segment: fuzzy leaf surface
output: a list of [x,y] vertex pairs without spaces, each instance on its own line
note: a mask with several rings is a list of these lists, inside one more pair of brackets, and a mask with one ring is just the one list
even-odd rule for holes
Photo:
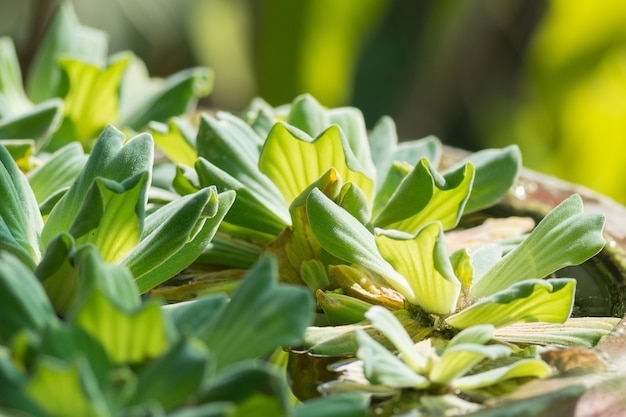
[[373,181],[364,174],[361,169],[340,129],[336,126],[331,126],[314,139],[303,133],[283,123],[276,123],[272,129],[264,145],[259,161],[259,168],[278,188],[289,205],[311,184],[331,168],[335,168],[342,179],[346,182],[354,182],[370,199],[373,191]]
[[523,322],[540,322],[563,323],[569,318],[573,306],[576,283],[575,279],[559,278],[546,280],[535,279],[519,282],[504,290],[498,292],[479,301],[467,308],[447,318],[446,322],[451,326],[461,329],[480,324],[491,324],[497,327]]
[[604,221],[604,215],[583,212],[582,201],[580,195],[573,195],[554,208],[537,226],[523,242],[505,256],[480,278],[470,289],[470,293],[476,297],[488,296],[504,289],[518,282],[529,279],[546,277],[553,272],[566,266],[579,264],[597,254],[604,246],[605,242],[602,232]]
[[[381,255],[395,270],[404,277],[410,289],[410,293],[403,294],[409,302],[419,306],[429,313],[445,315],[449,314],[455,310],[461,288],[461,284],[454,274],[446,249],[442,227],[439,222],[432,222],[419,231],[412,239],[400,239],[384,234],[376,236],[375,241]],[[400,291],[400,287],[394,289]]]

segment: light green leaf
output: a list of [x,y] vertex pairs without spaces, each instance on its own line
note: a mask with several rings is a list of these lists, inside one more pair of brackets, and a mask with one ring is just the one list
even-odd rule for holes
[[282,123],[276,123],[272,129],[264,145],[259,160],[259,168],[278,188],[289,205],[311,184],[331,168],[335,168],[344,182],[353,182],[371,199],[373,188],[373,181],[362,172],[360,165],[352,153],[346,140],[337,126],[331,126],[314,139]]
[[212,70],[202,67],[188,68],[171,75],[163,80],[150,80],[146,68],[136,57],[126,73],[121,87],[120,108],[120,123],[133,129],[138,130],[148,125],[150,121],[165,122],[172,117],[182,115],[195,108],[198,99],[208,95],[212,89],[214,76]]
[[495,333],[494,337],[501,340],[513,343],[529,343],[547,345],[553,345],[565,347],[571,347],[590,348],[596,345],[602,336],[609,334],[615,327],[620,320],[619,318],[607,317],[583,317],[579,318],[570,318],[564,323],[550,323],[540,322],[518,323],[498,328]]
[[164,206],[148,216],[145,220],[143,232],[140,243],[136,246],[121,260],[121,264],[126,265],[132,272],[142,293],[150,289],[175,275],[191,264],[204,250],[212,238],[226,213],[230,207],[234,198],[234,193],[228,192],[217,195],[215,188],[205,188],[194,194],[182,197]]
[[485,344],[493,338],[495,330],[494,326],[490,324],[483,325],[478,325],[467,328],[463,330],[453,337],[447,344],[446,348],[450,348],[456,345],[469,343],[483,345]]
[[376,173],[376,169],[371,156],[367,131],[363,114],[358,108],[351,107],[329,109],[327,113],[331,124],[335,124],[339,126],[344,134],[353,153],[367,175],[371,178],[375,178]]
[[[402,179],[388,199],[378,199],[376,207],[378,211],[372,222],[377,227],[393,228],[410,233],[414,233],[427,223],[436,220],[441,221],[446,229],[454,227],[458,222],[471,188],[473,177],[473,168],[471,164],[464,165],[454,171],[450,171],[443,177],[431,168],[429,161],[424,158],[405,177],[398,171],[402,166],[396,164],[390,172],[392,174],[397,171],[394,178]],[[387,195],[393,185],[388,177],[382,191],[388,190]]]
[[45,328],[53,325],[57,322],[55,313],[42,287],[32,272],[10,253],[0,253],[0,300],[0,315],[3,319],[0,328],[0,343],[7,346],[17,332],[26,331],[34,335],[40,335]]
[[443,353],[439,361],[434,364],[429,375],[432,382],[443,384],[449,384],[455,379],[469,372],[473,367],[486,358],[491,359],[496,359],[507,356],[511,353],[511,349],[503,345],[485,345],[474,343],[458,343],[453,346],[447,347]]
[[595,255],[603,248],[605,242],[602,232],[604,221],[604,215],[583,213],[582,200],[579,195],[573,195],[560,204],[546,216],[523,242],[504,257],[469,289],[472,296],[479,297],[487,296],[510,286],[515,283],[531,278],[539,278],[547,276],[553,272],[566,266],[579,264]]
[[359,221],[364,224],[369,223],[370,215],[369,205],[366,194],[354,183],[348,182],[343,185],[339,193],[338,200],[338,204],[352,215]]
[[[399,239],[383,234],[376,236],[376,244],[383,258],[400,274],[404,277],[410,289],[410,293],[403,293],[409,302],[419,306],[427,312],[436,314],[447,315],[455,310],[461,287],[461,284],[454,274],[450,261],[447,255],[442,227],[439,222],[431,222],[410,239]],[[395,290],[401,291],[394,286]]]
[[112,59],[104,68],[77,60],[63,58],[59,60],[63,74],[60,87],[64,101],[64,118],[63,123],[47,147],[54,151],[72,140],[78,140],[89,150],[92,145],[92,141],[107,124],[119,122],[119,90],[123,74],[132,57],[129,52]]
[[35,141],[31,139],[0,139],[0,145],[4,146],[16,163],[22,172],[27,172],[33,167],[32,158],[35,146]]
[[438,166],[442,148],[441,142],[436,137],[432,136],[417,140],[405,141],[398,144],[396,129],[393,119],[387,116],[383,116],[376,124],[370,133],[369,138],[370,143],[371,155],[375,165],[377,174],[376,182],[378,191],[388,174],[388,172],[394,162],[414,166],[418,164],[421,159],[426,158],[432,166]]
[[317,299],[317,306],[322,309],[330,325],[342,325],[358,323],[365,319],[365,312],[373,305],[365,301],[344,294],[340,294],[332,291],[323,291],[318,289],[315,294]]
[[96,178],[86,196],[80,211],[77,215],[69,231],[77,241],[77,245],[91,243],[99,250],[106,262],[117,263],[127,255],[140,241],[149,176],[148,172],[141,174],[137,174],[120,184],[104,178]]
[[121,265],[116,265],[105,263],[99,251],[91,244],[81,248],[75,255],[71,262],[78,266],[79,292],[76,304],[77,308],[83,305],[93,292],[97,290],[110,300],[115,300],[116,305],[124,309],[131,310],[140,308],[141,301],[139,292],[133,276],[127,268]]
[[453,394],[446,394],[442,395],[425,395],[420,397],[420,402],[422,406],[426,408],[427,412],[431,415],[436,416],[441,416],[452,413],[463,414],[474,412],[481,409],[482,405],[469,401],[463,399]]
[[377,122],[369,134],[369,146],[371,155],[376,171],[376,189],[379,190],[381,185],[387,176],[387,173],[393,162],[393,154],[397,145],[398,141],[395,124],[392,118],[388,116],[383,116]]
[[324,250],[344,261],[361,265],[384,276],[391,286],[405,296],[412,296],[413,292],[406,279],[393,268],[380,254],[373,234],[362,224],[345,210],[337,205],[318,189],[313,189],[309,195],[306,207],[310,226],[313,234]]
[[65,57],[78,59],[84,62],[99,66],[105,63],[107,51],[107,36],[104,32],[90,27],[82,26],[79,22],[71,2],[60,3],[55,14],[35,55],[28,75],[27,84],[28,95],[36,104],[43,101],[56,96],[61,77],[61,71],[58,65],[58,58]]
[[194,166],[197,156],[195,145],[195,139],[191,133],[192,128],[186,120],[180,118],[174,117],[165,124],[157,122],[153,122],[149,125],[156,145],[167,157],[171,161],[178,164],[183,164],[190,167]]
[[[381,181],[381,183],[377,183],[377,190],[372,207],[372,213],[373,223],[376,223],[379,215],[386,207],[392,197],[402,182],[414,169],[412,166],[406,163],[393,162],[387,171],[387,175]],[[425,206],[432,195],[433,189],[432,183],[421,181],[420,193],[414,197],[416,197],[412,204],[421,207]],[[417,166],[417,172],[413,172],[413,175],[426,174],[423,166]],[[406,210],[407,206],[399,206],[402,210]]]
[[94,291],[75,316],[73,322],[87,332],[103,346],[112,362],[119,364],[124,363],[139,363],[147,359],[156,357],[164,353],[168,348],[170,344],[166,334],[166,329],[159,303],[153,300],[147,302],[140,309],[127,310],[118,306],[99,291]]
[[499,327],[521,322],[539,322],[564,323],[568,318],[572,310],[574,299],[576,281],[573,279],[561,278],[545,280],[534,279],[517,283],[508,288],[481,300],[458,313],[447,318],[446,322],[453,327],[461,329],[480,324],[490,324]]
[[86,163],[87,157],[84,153],[81,144],[74,142],[60,149],[52,155],[43,163],[27,173],[27,178],[40,206],[42,205],[54,195],[63,190],[67,190],[73,183]]
[[36,268],[35,273],[38,278],[42,283],[49,298],[56,312],[63,315],[72,307],[76,299],[79,289],[79,285],[78,272],[74,264],[76,253],[75,241],[72,236],[66,233],[60,233],[49,243],[43,258]]
[[228,234],[222,233],[218,231],[201,255],[198,257],[197,262],[201,264],[214,265],[220,265],[243,269],[247,269],[253,265],[258,259],[262,250],[260,246],[247,240],[239,239]]
[[301,342],[306,328],[313,320],[313,302],[308,290],[301,286],[295,286],[277,283],[278,276],[277,263],[273,257],[265,256],[251,269],[232,295],[232,299],[220,312],[216,314],[200,337],[206,343],[214,357],[217,368],[222,369],[241,360],[260,357],[271,352],[278,347],[292,346]]
[[414,372],[420,373],[424,373],[430,364],[430,358],[419,353],[415,348],[414,343],[399,320],[390,311],[383,307],[379,306],[372,306],[365,315],[367,319],[371,322],[372,326],[378,330],[387,337],[400,353],[402,361],[408,365]]
[[61,124],[63,112],[63,102],[59,99],[51,99],[47,101],[31,107],[19,114],[9,117],[0,119],[0,139],[31,139],[35,140],[37,149],[41,149],[45,146],[52,135],[59,127]]
[[34,269],[35,264],[41,259],[43,249],[40,236],[43,227],[43,223],[35,197],[26,178],[18,168],[15,162],[7,150],[0,144],[0,190],[4,199],[0,207],[0,249],[5,249],[19,257],[25,264]]
[[232,416],[241,417],[290,416],[293,414],[287,387],[284,381],[284,377],[279,370],[270,364],[262,361],[242,361],[219,373],[212,382],[207,391],[199,400],[203,403],[211,403],[228,402],[236,404],[236,411]]
[[0,37],[0,120],[22,114],[28,111],[32,106],[23,89],[21,71],[14,44],[11,38],[5,37]]
[[546,363],[539,359],[522,359],[508,366],[498,367],[488,371],[467,376],[452,381],[451,386],[464,391],[468,391],[483,388],[503,382],[511,379],[532,377],[537,378],[543,378],[551,375],[551,369]]
[[366,417],[370,416],[369,403],[369,397],[360,393],[353,392],[351,393],[341,394],[318,398],[310,399],[295,407],[295,417],[317,417],[321,416],[328,417]]
[[68,364],[50,357],[43,357],[40,361],[34,376],[29,382],[26,388],[29,394],[48,415],[61,415],[69,417],[105,417],[111,414],[101,393],[95,389],[88,389],[96,383],[86,361],[80,361]]
[[71,226],[81,209],[83,202],[93,183],[97,177],[106,178],[121,183],[139,173],[151,172],[153,159],[153,140],[148,134],[141,134],[134,137],[124,144],[126,136],[120,131],[109,125],[101,134],[92,151],[82,171],[68,191],[55,206],[49,215],[42,233],[42,240],[46,244],[60,232],[69,231]]
[[471,194],[465,206],[465,213],[471,213],[491,206],[503,197],[510,189],[517,178],[518,174],[521,169],[521,154],[517,145],[513,145],[500,149],[486,149],[473,153],[458,164],[461,165],[469,162],[475,167],[475,176]]
[[174,325],[182,335],[187,336],[195,335],[201,332],[205,326],[209,323],[214,314],[223,309],[228,301],[225,294],[214,294],[206,296],[199,297],[190,301],[186,301],[173,304],[169,304],[162,307],[163,311],[171,320]]
[[402,182],[373,222],[378,227],[392,228],[410,233],[414,233],[426,224],[432,221],[440,221],[446,230],[456,226],[463,212],[465,204],[471,191],[474,174],[474,168],[470,163],[448,172],[442,176],[432,169],[426,159],[422,159],[414,169]]
[[137,389],[127,403],[131,405],[157,401],[166,410],[170,410],[184,403],[189,398],[198,393],[207,373],[210,355],[206,348],[200,343],[191,339],[181,338],[164,354],[141,369],[137,374]]
[[359,347],[357,353],[357,357],[363,361],[363,366],[365,377],[373,384],[381,384],[397,388],[407,388],[422,389],[430,386],[430,381],[425,377],[419,374],[377,342],[362,330],[356,329],[356,339]]
[[[264,207],[271,211],[285,224],[290,224],[288,206],[275,184],[259,170],[258,163],[263,140],[242,120],[226,113],[218,113],[217,119],[205,114],[201,119],[197,139],[197,145],[198,155],[204,158],[221,171],[226,173],[247,188]],[[222,190],[230,189],[228,183],[223,184],[215,183]]]
[[[241,228],[232,230],[234,235],[245,239],[250,232],[259,232],[273,236],[280,234],[291,221],[287,218],[279,212],[285,210],[284,201],[280,198],[275,200],[268,206],[261,195],[238,179],[201,157],[196,162],[195,166],[201,186],[205,187],[213,184],[220,189],[236,191],[237,196],[230,211],[225,217],[225,221]],[[275,207],[282,207],[276,212]]]
[[314,138],[331,125],[329,115],[325,108],[313,97],[309,94],[304,94],[295,98],[292,103],[286,122],[290,125]]

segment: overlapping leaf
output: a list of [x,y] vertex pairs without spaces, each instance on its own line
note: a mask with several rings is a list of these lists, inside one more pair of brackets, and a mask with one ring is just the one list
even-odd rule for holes
[[603,248],[605,241],[602,235],[602,230],[604,223],[604,216],[600,214],[583,213],[582,200],[579,195],[572,195],[549,213],[520,245],[510,252],[469,288],[472,295],[478,297],[490,295],[507,288],[516,283],[528,279],[544,277],[557,270],[570,265],[576,265],[583,262],[596,254]]
[[562,278],[560,279],[538,280],[538,279],[522,281],[479,301],[458,313],[447,318],[446,322],[452,326],[460,329],[480,324],[492,324],[497,327],[523,322],[541,322],[564,323],[570,315],[574,298],[576,280]]
[[277,123],[271,130],[265,143],[259,159],[259,169],[278,187],[288,205],[311,184],[332,167],[336,170],[345,182],[354,182],[370,199],[373,191],[373,181],[360,171],[360,167],[350,150],[338,126],[331,126],[314,139],[282,123]]
[[376,236],[376,244],[382,257],[393,266],[396,271],[404,277],[410,290],[408,294],[403,293],[409,302],[419,306],[429,313],[445,315],[455,310],[461,288],[461,284],[455,276],[446,251],[441,223],[433,222],[423,228],[411,239],[400,239],[384,234]]

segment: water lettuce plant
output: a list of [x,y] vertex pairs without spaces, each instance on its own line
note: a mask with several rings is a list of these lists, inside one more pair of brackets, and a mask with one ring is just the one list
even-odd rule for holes
[[[322,391],[333,392],[362,390],[380,398],[398,396],[402,390],[413,390],[419,392],[417,408],[429,415],[435,415],[440,412],[474,411],[481,408],[478,403],[494,395],[513,390],[519,382],[549,376],[552,371],[532,348],[514,351],[509,345],[493,343],[495,328],[491,325],[476,325],[463,330],[449,340],[427,339],[415,344],[398,319],[389,310],[375,305],[365,314],[373,327],[385,335],[399,354],[394,354],[362,330],[357,330],[356,336],[359,347],[356,355],[358,359],[341,364],[335,368],[343,373],[341,378],[323,385]],[[403,403],[396,400],[395,405]],[[413,402],[411,408],[417,407]]]
[[[479,151],[451,164],[442,163],[443,144],[435,137],[399,142],[392,119],[384,117],[369,131],[361,113],[352,107],[328,109],[306,94],[277,109],[256,98],[240,117],[226,112],[191,114],[198,98],[209,92],[213,78],[209,69],[194,68],[161,80],[151,79],[132,52],[108,56],[104,34],[79,24],[69,3],[62,4],[47,31],[24,86],[11,39],[0,39],[0,312],[7,320],[0,329],[0,387],[0,411],[7,414],[117,416],[366,415],[370,398],[410,395],[412,406],[430,412],[472,410],[491,395],[514,389],[522,382],[552,374],[552,369],[536,355],[540,345],[590,347],[615,326],[615,318],[572,318],[577,280],[551,274],[595,256],[604,246],[602,214],[584,213],[580,196],[568,197],[537,224],[526,218],[483,219],[487,210],[507,194],[519,175],[521,157],[517,146]],[[338,368],[346,374],[320,388],[324,394],[342,393],[301,403],[290,394],[285,365],[291,355],[284,348],[333,355],[356,355],[358,360]]]

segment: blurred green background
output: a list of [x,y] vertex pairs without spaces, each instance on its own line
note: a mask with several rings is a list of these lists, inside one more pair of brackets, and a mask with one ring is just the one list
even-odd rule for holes
[[[203,105],[235,112],[242,110],[252,97],[259,95],[274,106],[289,102],[297,95],[307,91],[328,107],[351,105],[361,108],[370,128],[382,114],[394,117],[401,138],[411,139],[434,134],[445,143],[471,150],[517,143],[522,150],[525,166],[593,188],[626,204],[626,1],[604,0],[601,4],[586,1],[550,0],[471,0],[74,0],[72,1],[82,23],[109,32],[111,52],[131,49],[147,63],[152,74],[162,76],[193,65],[207,65],[216,71],[215,91]],[[57,0],[0,0],[0,35],[14,37],[25,71]]]

